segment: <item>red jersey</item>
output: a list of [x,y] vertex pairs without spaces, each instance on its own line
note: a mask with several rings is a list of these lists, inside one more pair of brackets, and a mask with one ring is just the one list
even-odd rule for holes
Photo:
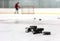
[[15,9],[16,7],[18,10],[19,6],[17,2],[15,5]]

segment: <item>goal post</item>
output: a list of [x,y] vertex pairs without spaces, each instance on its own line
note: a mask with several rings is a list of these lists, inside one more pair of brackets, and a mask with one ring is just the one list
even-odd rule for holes
[[21,8],[21,14],[34,14],[34,7],[32,6],[25,6]]

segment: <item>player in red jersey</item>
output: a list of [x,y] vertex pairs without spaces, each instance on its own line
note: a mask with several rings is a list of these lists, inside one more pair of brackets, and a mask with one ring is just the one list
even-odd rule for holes
[[16,8],[15,14],[18,14],[18,11],[20,7],[19,4],[19,3],[18,1],[15,5],[15,10]]

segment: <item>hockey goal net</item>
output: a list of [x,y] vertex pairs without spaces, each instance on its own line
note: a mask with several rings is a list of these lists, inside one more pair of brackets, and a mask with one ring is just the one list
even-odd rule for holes
[[23,6],[21,9],[21,14],[34,14],[34,7],[32,6]]

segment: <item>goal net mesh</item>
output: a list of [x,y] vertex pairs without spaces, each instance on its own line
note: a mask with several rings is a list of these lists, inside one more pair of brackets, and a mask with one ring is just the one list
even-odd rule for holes
[[21,14],[34,14],[34,7],[32,6],[23,6],[21,9]]

